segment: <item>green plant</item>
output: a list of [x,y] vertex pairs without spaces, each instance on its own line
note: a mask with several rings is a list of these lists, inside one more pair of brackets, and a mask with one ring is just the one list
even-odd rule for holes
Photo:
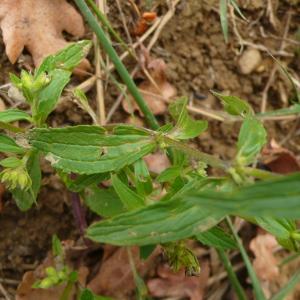
[[68,300],[75,289],[79,289],[79,300],[113,300],[110,298],[94,295],[89,289],[81,287],[78,278],[78,272],[71,270],[68,266],[66,262],[65,253],[62,245],[60,241],[55,234],[52,238],[52,248],[53,266],[46,267],[44,271],[46,273],[44,278],[35,282],[32,287],[36,289],[47,289],[62,285],[65,286],[60,296],[59,300]]
[[232,6],[235,12],[239,13],[238,14],[243,20],[247,21],[246,17],[244,16],[239,7],[236,1],[237,0],[220,0],[219,3],[219,9],[220,21],[223,34],[226,44],[228,41],[228,18],[227,16],[228,6]]
[[[167,257],[175,270],[184,267],[190,276],[199,272],[198,261],[185,244],[186,239],[196,239],[206,245],[219,249],[221,257],[225,264],[240,299],[244,299],[245,295],[233,274],[226,252],[234,248],[239,248],[245,261],[258,299],[265,299],[246,253],[230,221],[230,216],[237,216],[260,226],[274,235],[282,246],[292,251],[299,251],[299,232],[294,221],[300,218],[300,174],[281,176],[252,167],[267,139],[266,131],[249,104],[242,99],[213,92],[222,102],[227,113],[241,118],[242,123],[237,143],[235,160],[224,161],[214,156],[200,151],[188,145],[188,141],[200,135],[208,126],[206,121],[193,119],[186,110],[187,99],[182,98],[170,105],[170,114],[174,121],[155,130],[124,124],[102,126],[92,125],[69,126],[61,128],[48,128],[46,120],[55,107],[62,91],[70,79],[71,71],[85,55],[90,44],[87,40],[72,45],[58,53],[45,59],[41,66],[32,74],[22,71],[20,78],[15,75],[11,76],[12,82],[24,95],[31,108],[31,115],[13,108],[0,113],[0,127],[7,132],[0,135],[0,151],[8,157],[0,162],[3,168],[1,180],[11,192],[19,208],[24,211],[30,208],[36,201],[41,182],[40,156],[50,161],[69,190],[78,194],[89,208],[105,219],[90,225],[85,236],[94,241],[123,246],[138,245],[144,254],[158,244],[162,245]],[[170,156],[171,166],[160,174],[151,174],[142,157],[158,150],[166,152]],[[75,95],[82,104],[82,108],[92,115],[88,101],[82,93],[77,91]],[[47,279],[51,278],[53,284],[59,284],[61,280],[56,270],[49,269]],[[208,176],[208,168],[218,168],[224,173],[221,177]],[[16,127],[11,123],[20,120],[31,123],[28,129]],[[106,189],[99,187],[99,183],[110,178],[112,186]],[[226,220],[222,228],[216,226]],[[300,277],[292,277],[292,284]]]

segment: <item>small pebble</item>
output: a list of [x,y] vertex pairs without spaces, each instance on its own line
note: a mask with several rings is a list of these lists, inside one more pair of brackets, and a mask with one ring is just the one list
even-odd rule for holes
[[6,108],[6,106],[3,100],[0,98],[0,111],[4,111]]
[[246,75],[251,73],[257,68],[258,68],[262,61],[262,58],[260,52],[256,49],[248,49],[243,53],[238,62],[241,73]]

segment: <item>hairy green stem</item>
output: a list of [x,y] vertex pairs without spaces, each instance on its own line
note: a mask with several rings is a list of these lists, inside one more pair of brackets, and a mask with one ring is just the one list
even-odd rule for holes
[[70,294],[74,285],[74,283],[69,281],[63,291],[62,295],[60,296],[60,300],[69,300],[70,296]]
[[247,298],[246,294],[239,281],[230,261],[225,252],[223,249],[217,249],[218,254],[226,270],[230,281],[232,285],[236,292],[236,294],[239,300],[247,300]]
[[267,171],[255,168],[249,167],[243,167],[242,171],[243,171],[244,174],[252,176],[259,179],[265,180],[270,179],[274,179],[280,177],[278,176],[282,176],[280,174],[274,173]]
[[106,37],[105,33],[99,24],[91,11],[84,0],[75,0],[76,4],[84,16],[91,28],[95,33],[100,43],[112,62],[115,66],[117,71],[124,82],[144,115],[147,122],[151,128],[155,130],[159,128],[159,124],[145,102],[139,90],[130,75],[126,68],[120,59],[118,55],[112,46],[110,40]]
[[163,136],[162,139],[167,145],[175,148],[182,151],[191,157],[192,157],[205,163],[213,167],[220,168],[226,170],[228,169],[230,165],[229,162],[224,161],[212,155],[205,153],[202,152],[187,145],[183,142],[175,140],[166,136]]

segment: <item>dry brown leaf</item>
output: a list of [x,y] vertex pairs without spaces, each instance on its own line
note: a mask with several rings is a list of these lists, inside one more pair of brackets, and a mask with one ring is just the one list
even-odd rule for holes
[[278,261],[274,255],[274,250],[278,247],[278,243],[275,237],[268,233],[266,234],[260,234],[250,241],[250,249],[254,252],[255,258],[253,262],[253,266],[259,278],[264,281],[275,281],[279,275]]
[[157,152],[157,153],[150,154],[144,157],[144,159],[148,167],[149,171],[154,173],[159,174],[170,166],[170,162],[166,154],[161,152]]
[[[154,115],[161,115],[167,112],[168,103],[175,97],[177,92],[175,87],[168,82],[166,76],[165,72],[167,67],[165,63],[162,59],[151,59],[146,56],[145,61],[145,67],[150,75],[154,82],[154,83],[147,79],[146,79],[138,86],[143,97],[148,106]],[[124,99],[122,104],[124,109],[127,113],[132,113],[137,110],[142,114],[131,95],[128,99]]]
[[[56,286],[52,288],[46,289],[35,289],[31,286],[37,281],[45,277],[45,269],[51,266],[55,267],[55,263],[51,253],[49,253],[45,260],[33,271],[26,272],[23,276],[22,280],[18,287],[16,296],[16,300],[59,300],[63,292],[65,285]],[[86,283],[86,279],[89,273],[88,268],[84,266],[80,266],[77,271],[78,273],[78,280],[80,285],[84,287]],[[65,253],[70,250],[73,245],[73,241],[62,241],[63,248]],[[76,291],[74,287],[71,295],[75,296]]]
[[263,150],[262,155],[262,161],[267,168],[276,173],[285,174],[296,172],[300,171],[300,163],[299,161],[293,153],[289,150],[278,145],[276,141],[273,139],[267,147]]
[[[75,36],[80,37],[85,33],[84,24],[81,15],[76,11],[74,7],[64,0],[1,0],[0,5],[0,24],[3,34],[3,38],[6,48],[7,55],[11,63],[15,63],[25,47],[32,55],[35,65],[38,66],[45,57],[56,52],[69,44],[64,38],[62,32],[65,31]],[[89,61],[84,60],[78,68],[85,70],[90,68]]]
[[[133,292],[135,288],[135,284],[129,260],[128,253],[126,248],[115,248],[113,252],[111,246],[105,250],[104,255],[106,258],[102,264],[97,275],[92,279],[88,286],[94,293],[104,295],[115,297],[118,299],[127,299],[126,296]],[[153,254],[145,261],[140,260],[139,255],[139,247],[132,247],[131,249],[133,258],[138,272],[141,276],[145,275],[153,265],[155,259],[159,253],[159,249],[153,252]],[[108,255],[105,253],[109,251]]]
[[169,266],[165,265],[159,267],[157,272],[160,278],[150,279],[147,284],[150,294],[154,297],[175,297],[180,299],[187,298],[191,300],[199,300],[203,299],[204,295],[205,288],[209,277],[209,266],[207,262],[204,262],[201,267],[202,268],[201,273],[199,277],[186,277],[184,269],[179,272],[175,273],[171,270]]

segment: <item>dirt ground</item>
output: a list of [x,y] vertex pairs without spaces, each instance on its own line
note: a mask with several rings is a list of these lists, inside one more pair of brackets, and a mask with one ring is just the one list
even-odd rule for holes
[[[296,40],[296,34],[300,29],[300,4],[296,1],[266,1],[258,0],[240,1],[248,23],[237,17],[234,25],[230,19],[229,43],[225,44],[219,21],[218,8],[218,1],[181,0],[171,21],[164,28],[152,51],[152,55],[163,59],[167,64],[167,76],[170,83],[176,86],[179,96],[188,96],[192,105],[214,110],[221,110],[221,104],[209,93],[210,89],[229,93],[247,100],[253,105],[256,111],[260,111],[262,95],[274,66],[274,61],[266,51],[268,48],[299,80],[300,72],[300,39]],[[51,237],[55,233],[63,240],[67,239],[76,240],[80,235],[74,220],[69,194],[53,173],[51,167],[45,163],[43,167],[44,178],[43,185],[37,205],[28,212],[24,213],[19,212],[8,193],[3,196],[0,217],[0,281],[13,294],[25,271],[34,269],[46,256],[51,247]],[[209,119],[209,130],[195,142],[201,150],[229,159],[234,156],[239,123],[224,123],[196,113],[194,117]],[[282,144],[300,158],[300,124],[294,120],[284,120],[282,121],[266,121],[265,124],[271,138]],[[285,107],[291,104],[293,92],[285,76],[278,72],[268,91],[267,111]],[[87,123],[91,120],[72,103],[68,102],[60,105],[50,119],[51,125],[56,125]],[[26,52],[14,67],[9,63],[4,51],[4,46],[1,40],[0,45],[1,56],[0,61],[0,84],[8,83],[8,72],[18,72],[25,62],[31,64]],[[243,74],[240,67],[241,54],[251,48],[258,50],[261,57],[258,65],[248,74]],[[109,17],[116,29],[123,31],[122,23],[114,0],[108,1]],[[204,299],[208,299],[213,293],[216,286],[227,290],[219,297],[209,299],[234,299],[228,285],[223,283],[218,285],[211,284]],[[216,254],[210,251],[205,256],[210,267],[212,276],[218,273],[220,268]],[[108,112],[118,95],[116,89],[108,85],[106,103]],[[128,116],[120,107],[113,117],[112,121],[124,121]],[[246,227],[243,238],[247,244],[256,232],[252,227]],[[163,3],[156,8],[159,14],[165,13],[166,7]],[[94,89],[87,94],[95,104],[95,91]],[[267,2],[272,2],[273,14],[268,11]],[[134,20],[131,13],[128,17],[129,26]],[[128,60],[127,65],[132,69],[132,63]],[[243,269],[238,275],[245,277]],[[292,15],[287,25],[288,14]],[[246,278],[243,283],[248,286]],[[3,95],[4,102],[9,105]],[[142,3],[136,3],[142,8]],[[125,13],[129,9],[125,6]],[[300,299],[295,295],[294,299]]]

